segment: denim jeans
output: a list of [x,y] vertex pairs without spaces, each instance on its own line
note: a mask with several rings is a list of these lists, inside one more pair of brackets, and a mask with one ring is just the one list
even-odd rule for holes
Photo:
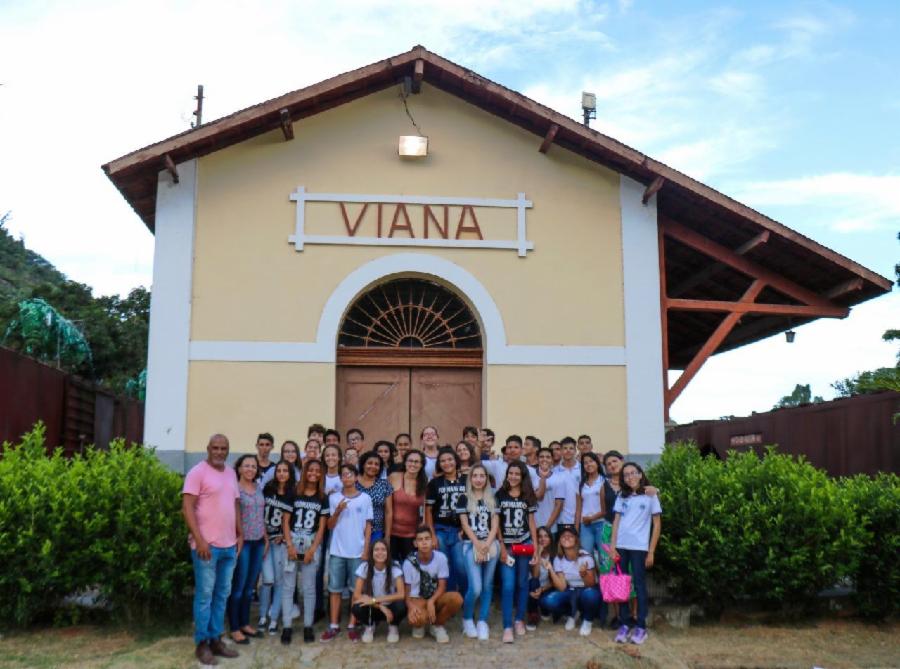
[[201,560],[195,549],[191,551],[195,580],[195,590],[193,604],[193,616],[195,628],[194,637],[195,644],[219,639],[224,630],[224,620],[228,597],[230,596],[236,553],[236,546],[225,548],[210,546],[210,560]]
[[[646,621],[648,614],[648,599],[645,574],[645,561],[648,551],[644,551],[616,548],[620,556],[622,568],[631,574],[633,587],[636,595],[638,612],[637,618],[630,617],[628,622],[629,626],[634,626],[646,629]],[[620,613],[623,607],[628,611],[628,604],[620,604]]]
[[303,606],[303,621],[304,627],[312,627],[314,620],[316,596],[316,582],[318,569],[322,554],[322,547],[318,546],[315,552],[315,556],[309,564],[305,564],[302,558],[297,561],[295,571],[291,573],[285,573],[282,588],[281,601],[282,625],[287,628],[292,626],[292,612],[295,589],[299,583]]
[[463,542],[459,537],[459,528],[437,524],[434,529],[439,541],[438,549],[445,554],[448,560],[450,571],[447,586],[447,592],[459,591],[464,594],[466,590],[467,572],[463,555]]
[[264,558],[262,568],[262,586],[260,598],[260,617],[269,616],[271,620],[277,621],[281,611],[281,595],[284,569],[287,553],[284,543],[277,543],[270,542],[269,552]]
[[601,519],[590,524],[582,523],[580,530],[579,536],[581,548],[590,554],[597,565],[597,557],[596,552],[601,550],[603,530],[605,525],[605,521]]
[[229,628],[233,631],[249,625],[250,611],[253,593],[260,573],[265,545],[264,539],[244,541],[242,550],[237,559],[233,577],[231,594],[228,601]]
[[499,549],[496,556],[483,563],[476,563],[474,559],[474,551],[472,542],[466,540],[462,545],[464,558],[467,574],[467,587],[464,598],[463,609],[463,620],[474,620],[475,602],[480,598],[478,621],[488,622],[493,592],[494,575],[499,558]]
[[580,612],[583,621],[593,622],[600,611],[600,605],[603,598],[597,586],[592,587],[570,588],[564,591],[553,589],[543,594],[540,601],[540,607],[547,615],[575,617],[576,612]]
[[515,621],[524,621],[527,607],[529,574],[531,556],[512,556],[509,545],[507,545],[507,555],[514,557],[515,562],[513,566],[509,566],[503,562],[500,566],[501,578],[501,605],[503,624],[504,629],[513,627],[513,605],[515,600]]

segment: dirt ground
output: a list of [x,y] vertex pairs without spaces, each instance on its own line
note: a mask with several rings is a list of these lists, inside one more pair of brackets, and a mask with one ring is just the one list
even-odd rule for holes
[[[402,669],[506,667],[620,669],[880,669],[900,669],[900,623],[873,627],[858,622],[827,620],[798,625],[720,624],[696,626],[683,630],[662,626],[652,630],[649,639],[634,658],[612,642],[612,632],[595,629],[587,639],[547,623],[512,645],[500,644],[498,625],[492,625],[492,639],[486,643],[463,638],[456,624],[449,626],[451,644],[439,648],[430,636],[420,641],[412,639],[404,626],[400,644],[386,645],[382,628],[371,645],[351,644],[343,635],[330,644],[302,644],[302,639],[285,648],[274,635],[239,647],[240,659],[219,661],[224,669],[348,669],[386,667]],[[141,635],[120,629],[86,626],[6,634],[0,638],[0,669],[46,668],[87,669],[184,669],[197,667],[188,627],[179,634],[152,632]]]

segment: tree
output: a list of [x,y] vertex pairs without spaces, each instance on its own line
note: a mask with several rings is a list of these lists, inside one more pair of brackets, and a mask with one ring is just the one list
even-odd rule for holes
[[825,400],[820,396],[812,397],[811,388],[809,384],[803,385],[797,384],[792,393],[783,397],[774,405],[774,409],[800,406],[806,404],[823,402]]

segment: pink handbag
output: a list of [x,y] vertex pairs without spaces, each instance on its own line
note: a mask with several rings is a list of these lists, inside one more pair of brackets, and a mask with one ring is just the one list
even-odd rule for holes
[[631,588],[631,576],[622,572],[619,559],[617,556],[614,566],[614,571],[600,576],[600,582],[599,584],[603,599],[606,603],[621,603],[629,601]]

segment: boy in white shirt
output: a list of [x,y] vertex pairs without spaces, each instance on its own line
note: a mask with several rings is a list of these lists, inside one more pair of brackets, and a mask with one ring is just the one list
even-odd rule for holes
[[463,607],[463,597],[459,593],[446,591],[449,567],[446,555],[433,549],[433,538],[430,526],[422,525],[417,528],[415,540],[416,551],[409,555],[403,565],[404,580],[407,588],[406,601],[408,612],[407,618],[414,638],[423,638],[425,634],[425,626],[431,624],[430,631],[438,643],[448,643],[450,639],[443,625]]
[[[344,463],[341,467],[342,490],[330,495],[330,515],[328,525],[331,535],[328,569],[328,586],[330,601],[330,625],[319,638],[321,642],[330,642],[340,633],[341,596],[345,588],[354,589],[357,570],[362,559],[368,553],[373,517],[372,498],[356,489],[358,474],[355,466]],[[347,636],[353,641],[359,640],[360,634],[356,629],[351,615]]]

